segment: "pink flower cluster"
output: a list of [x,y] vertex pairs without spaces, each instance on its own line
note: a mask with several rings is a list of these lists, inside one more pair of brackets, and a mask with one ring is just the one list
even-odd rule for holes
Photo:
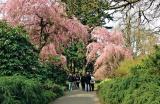
[[132,56],[130,50],[125,47],[124,40],[122,33],[118,31],[108,32],[108,30],[106,28],[102,27],[95,27],[91,33],[91,37],[93,41],[87,47],[87,55],[86,53],[87,59],[87,63],[94,62],[94,69],[96,78],[101,79],[103,79],[104,78],[110,74],[112,74],[112,70],[117,67],[119,62],[125,58],[131,58]]
[[[73,18],[69,18],[66,13],[66,7],[64,3],[63,3],[59,0],[8,0],[3,8],[4,18],[5,19],[13,25],[17,26],[18,25],[22,25],[26,29],[29,34],[30,40],[33,44],[39,47],[41,43],[45,42],[47,43],[42,49],[40,53],[40,57],[43,59],[47,59],[47,56],[51,55],[53,56],[59,54],[61,54],[66,46],[69,42],[76,39],[80,39],[84,41],[85,42],[87,42],[88,32],[86,26],[85,26],[78,21],[75,17]],[[41,29],[42,25],[45,25],[43,29],[44,34],[47,33],[48,37],[45,41],[42,41],[41,38],[45,38],[41,36]],[[40,23],[42,22],[42,19],[44,23]]]

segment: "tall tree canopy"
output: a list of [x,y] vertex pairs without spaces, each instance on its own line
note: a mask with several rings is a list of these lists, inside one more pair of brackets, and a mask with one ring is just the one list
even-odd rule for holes
[[86,24],[90,26],[100,26],[106,24],[105,21],[106,17],[107,18],[110,20],[112,20],[112,17],[108,14],[109,13],[105,11],[108,10],[109,5],[107,0],[61,0],[64,1],[67,5],[67,14],[69,14],[71,16],[75,15],[81,22],[82,24],[86,25]]
[[86,50],[85,43],[84,45],[83,41],[72,41],[72,43],[71,41],[65,49],[64,54],[66,56],[67,60],[67,66],[70,70],[71,72],[75,73],[77,70],[77,72],[79,71],[83,71],[84,68],[86,63],[86,55],[85,57]]

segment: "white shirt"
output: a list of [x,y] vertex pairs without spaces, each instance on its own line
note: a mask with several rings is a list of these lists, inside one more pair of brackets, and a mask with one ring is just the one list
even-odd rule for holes
[[90,83],[93,84],[95,83],[95,80],[94,76],[91,76],[91,78]]

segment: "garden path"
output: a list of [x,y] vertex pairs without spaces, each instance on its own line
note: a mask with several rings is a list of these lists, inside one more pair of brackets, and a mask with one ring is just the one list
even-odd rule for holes
[[96,95],[96,92],[86,92],[78,90],[73,90],[72,92],[68,92],[66,95],[66,96],[60,98],[55,101],[56,102],[50,103],[53,104],[100,104],[98,99]]

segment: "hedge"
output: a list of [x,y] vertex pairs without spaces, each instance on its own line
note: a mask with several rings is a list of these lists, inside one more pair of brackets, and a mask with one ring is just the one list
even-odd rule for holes
[[[1,77],[0,78],[0,103],[3,104],[47,104],[51,101],[58,97],[59,95],[55,94],[58,92],[49,89],[45,89],[41,83],[38,80],[34,79],[29,79],[23,76],[9,76],[3,77],[5,76]],[[57,91],[61,91],[60,88],[61,90],[60,86],[58,86],[59,90]]]
[[154,54],[150,55],[145,59],[138,65],[133,66],[130,70],[131,70],[131,74],[128,75],[128,76],[116,78],[108,81],[104,81],[99,85],[98,94],[103,104],[159,104],[160,102],[160,47],[156,46],[156,49]]

